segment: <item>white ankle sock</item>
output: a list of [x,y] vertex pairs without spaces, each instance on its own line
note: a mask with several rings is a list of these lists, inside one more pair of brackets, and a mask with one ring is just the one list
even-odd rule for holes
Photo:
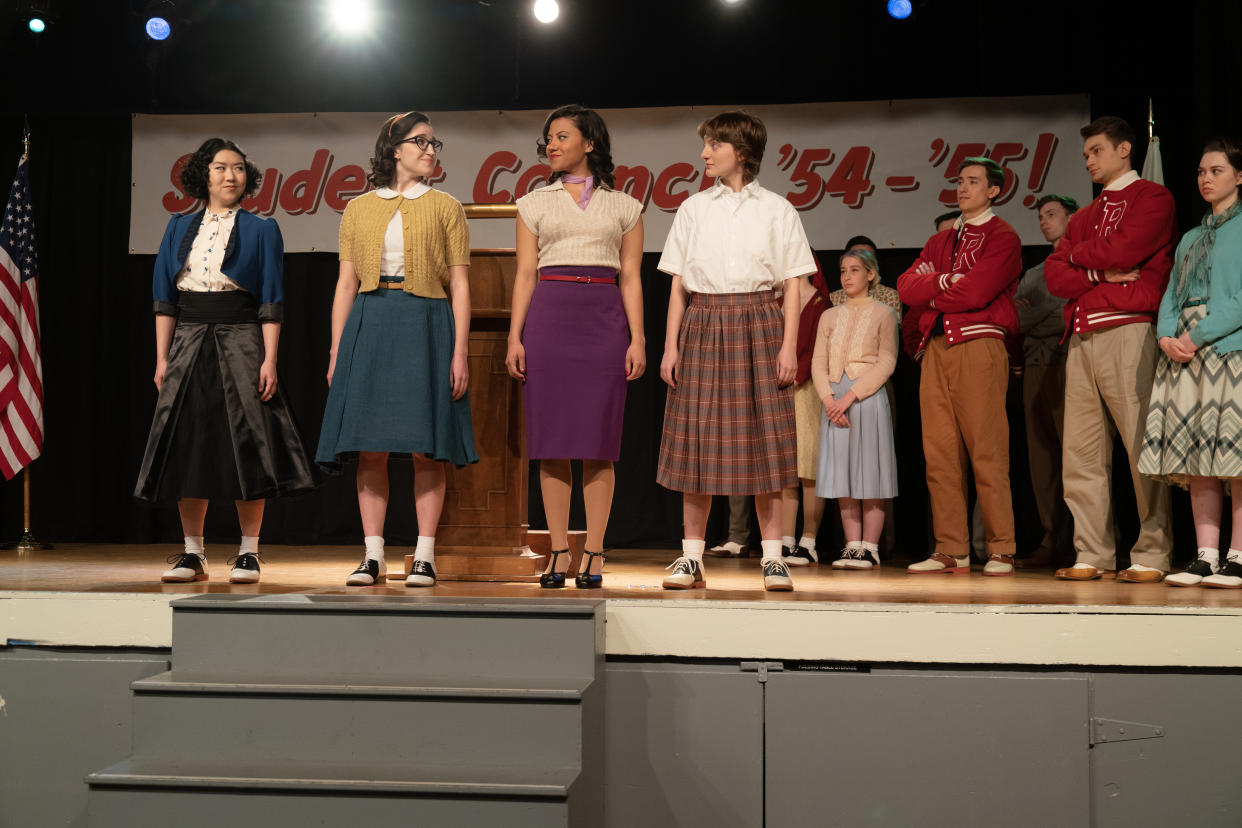
[[[765,540],[761,540],[762,560],[776,559],[780,559],[782,555],[782,550],[783,540]],[[792,542],[792,537],[788,539]]]
[[1131,564],[1129,568],[1135,571],[1159,572],[1161,570],[1143,565],[1139,564]]
[[1075,569],[1094,569],[1097,568],[1093,565],[1085,563],[1075,563],[1072,568]]
[[238,555],[257,555],[258,551],[258,546],[259,536],[241,536]]
[[429,563],[434,563],[434,555],[435,537],[419,536],[417,542],[414,554],[414,559],[418,561],[423,561]]
[[204,536],[185,536],[184,541],[186,554],[196,554],[205,559]]
[[782,536],[780,540],[781,545],[787,547],[793,548],[795,545],[795,540],[793,536]]
[[1226,555],[1226,561],[1242,562],[1242,550],[1230,548]]
[[369,560],[384,561],[385,557],[384,552],[384,538],[381,536],[364,536],[365,556]]
[[863,541],[861,541],[856,544],[864,550],[878,556],[878,544],[870,543]]
[[[1199,547],[1197,551],[1197,557],[1204,560],[1210,564],[1215,568],[1219,562],[1220,553],[1218,549],[1214,549],[1205,547]],[[1234,553],[1236,550],[1230,550],[1230,553]]]
[[816,538],[804,535],[798,540],[798,545],[810,551],[814,551],[816,548]]
[[701,539],[682,539],[682,555],[701,564],[705,547],[705,541]]

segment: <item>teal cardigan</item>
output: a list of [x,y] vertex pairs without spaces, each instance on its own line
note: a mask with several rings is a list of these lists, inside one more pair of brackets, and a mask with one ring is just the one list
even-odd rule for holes
[[[1207,307],[1207,315],[1190,332],[1190,338],[1198,348],[1213,344],[1219,354],[1242,350],[1242,215],[1227,222],[1217,229],[1213,248],[1209,255],[1210,277],[1210,295]],[[1195,227],[1182,238],[1175,253],[1173,271],[1160,305],[1157,322],[1157,338],[1174,337],[1181,309],[1176,296],[1176,285],[1190,245],[1203,231],[1202,227]]]

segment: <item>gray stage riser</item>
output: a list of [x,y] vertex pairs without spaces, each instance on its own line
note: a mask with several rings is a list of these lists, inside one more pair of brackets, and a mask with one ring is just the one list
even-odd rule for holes
[[396,827],[485,826],[489,828],[556,828],[569,825],[567,802],[559,801],[445,799],[426,797],[293,794],[278,792],[95,789],[90,793],[90,828],[134,828],[138,826],[176,826],[180,828],[271,828],[329,826],[379,828]]
[[297,760],[334,762],[401,763],[450,766],[481,765],[523,767],[579,767],[581,762],[582,708],[574,703],[496,701],[474,702],[439,699],[323,697],[151,695],[135,695],[133,734],[133,752],[135,757],[235,761]]
[[541,678],[593,678],[597,671],[596,625],[593,617],[463,616],[454,614],[189,611],[174,611],[172,664],[177,671],[212,675],[222,680],[258,677],[265,681],[313,676],[328,684],[339,680],[357,684],[418,685],[421,681],[471,680]]

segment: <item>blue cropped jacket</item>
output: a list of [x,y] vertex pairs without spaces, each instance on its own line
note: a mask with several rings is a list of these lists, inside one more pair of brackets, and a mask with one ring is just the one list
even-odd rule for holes
[[[259,320],[266,322],[281,322],[283,317],[283,239],[276,220],[256,216],[239,208],[220,268],[222,272],[254,296],[259,302]],[[162,315],[176,316],[178,312],[177,279],[184,266],[205,213],[201,211],[192,215],[173,216],[169,221],[158,252],[153,279],[154,313]]]

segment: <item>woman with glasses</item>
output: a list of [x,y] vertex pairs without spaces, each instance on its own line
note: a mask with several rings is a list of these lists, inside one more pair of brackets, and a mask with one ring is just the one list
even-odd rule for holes
[[149,502],[177,502],[186,550],[170,559],[161,581],[172,583],[208,580],[203,528],[209,499],[233,500],[241,529],[241,544],[229,577],[230,583],[256,583],[259,579],[258,538],[267,498],[314,488],[313,467],[277,379],[277,354],[283,311],[283,240],[276,222],[241,209],[241,201],[258,190],[262,174],[234,142],[215,137],[205,141],[184,166],[180,178],[185,192],[205,203],[203,211],[171,218],[160,246],[153,279],[156,355],[154,381],[159,395],[134,495]]
[[563,587],[570,560],[567,538],[572,480],[570,459],[582,459],[587,529],[585,557],[574,580],[580,589],[602,586],[603,544],[614,491],[613,463],[619,459],[627,383],[643,375],[646,360],[642,310],[641,261],[643,244],[642,203],[615,188],[609,136],[603,119],[591,109],[571,104],[557,109],[547,117],[536,151],[551,167],[550,184],[517,200],[517,267],[506,365],[511,376],[522,381],[528,457],[540,460],[540,481],[552,553],[540,583],[547,588]]
[[345,583],[354,587],[386,583],[383,533],[389,492],[388,457],[392,453],[412,456],[418,535],[414,563],[405,586],[426,587],[435,585],[434,541],[445,497],[446,462],[461,467],[477,461],[468,396],[467,344],[470,316],[468,273],[470,253],[468,229],[463,208],[455,199],[428,186],[442,148],[426,115],[413,111],[387,119],[377,136],[369,180],[376,189],[349,202],[340,226],[340,271],[333,304],[331,347],[327,377],[330,386],[316,460],[327,472],[339,474],[344,461],[357,458],[357,493],[364,535],[365,557]]

